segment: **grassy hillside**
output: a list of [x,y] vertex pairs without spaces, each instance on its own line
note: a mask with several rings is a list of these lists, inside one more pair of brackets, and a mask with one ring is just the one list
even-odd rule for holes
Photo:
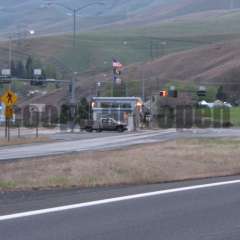
[[[35,58],[40,58],[47,62],[51,63],[62,69],[63,65],[72,70],[80,72],[103,72],[111,69],[111,61],[112,57],[118,58],[126,65],[133,63],[140,63],[158,58],[168,54],[197,47],[208,44],[240,37],[240,27],[239,23],[240,17],[240,11],[226,11],[228,12],[206,13],[208,17],[204,15],[192,15],[188,17],[175,20],[164,21],[160,24],[152,25],[145,27],[127,27],[122,25],[113,27],[108,30],[99,30],[94,32],[82,33],[78,36],[76,50],[72,48],[72,35],[62,35],[47,37],[38,37],[20,42],[16,41],[13,47],[15,57],[23,58],[21,53],[37,56]],[[0,61],[7,60],[7,44],[2,43],[0,46]],[[124,2],[121,2],[121,6],[124,7]]]
[[[211,42],[209,40],[201,42],[190,38],[153,38],[145,36],[130,35],[120,36],[114,36],[114,34],[103,34],[99,32],[95,34],[83,34],[79,35],[77,40],[76,49],[73,49],[72,39],[72,35],[67,35],[30,39],[19,45],[17,40],[14,42],[13,47],[14,58],[15,60],[32,55],[46,63],[55,65],[60,71],[68,69],[69,71],[86,72],[95,72],[95,73],[107,71],[111,69],[111,62],[113,57],[117,58],[125,65],[133,63],[140,63],[158,58],[170,53],[187,49]],[[4,43],[0,45],[0,62],[4,65],[8,64],[8,43]]]
[[158,36],[163,36],[163,35],[171,37],[182,36],[198,36],[199,38],[202,36],[224,35],[233,34],[240,34],[240,27],[239,23],[240,17],[240,11],[234,12],[222,14],[222,13],[217,16],[213,17],[209,16],[204,19],[195,19],[194,15],[193,17],[188,19],[184,19],[177,21],[166,22],[155,26],[136,30],[136,32],[147,35],[155,33]]
[[[9,0],[11,1],[2,2],[0,8],[0,34],[16,32],[20,32],[27,28],[35,29],[38,34],[60,33],[72,31],[72,12],[58,5],[54,5],[46,7],[46,1],[40,0],[31,1],[29,0]],[[83,11],[79,12],[78,21],[78,30],[82,30],[101,26],[106,24],[110,24],[118,21],[127,19],[128,16],[136,14],[147,9],[157,3],[158,5],[166,2],[166,0],[140,0],[142,1],[134,0],[122,0],[117,2],[113,0],[103,0],[99,2],[102,2],[106,4],[103,6],[97,5],[93,5],[84,9]],[[78,8],[97,1],[87,0],[58,0],[60,1],[54,1],[69,8]]]
[[[158,24],[163,20],[175,18],[191,14],[195,14],[218,10],[233,10],[240,7],[240,0],[154,0],[121,0],[116,2],[115,0],[102,0],[106,4],[103,6],[92,6],[79,13],[78,26],[78,30],[94,29],[97,27],[102,27],[106,25],[111,25],[115,23],[119,24],[123,24],[124,27],[128,27],[129,25],[137,27],[142,26]],[[44,1],[40,0],[31,1],[29,0],[12,0],[1,3],[0,10],[0,36],[10,32],[20,32],[27,28],[35,29],[38,34],[47,34],[68,32],[72,30],[72,15],[70,11],[56,5],[48,8],[44,5]],[[89,0],[59,0],[57,2],[71,8],[76,8],[95,1]],[[200,17],[200,19],[205,19],[205,17]]]
[[[144,82],[146,96],[150,96],[152,93],[171,85],[175,85],[181,90],[190,90],[196,92],[199,86],[203,85],[207,86],[208,92],[207,100],[213,101],[219,86],[223,86],[229,101],[240,101],[239,97],[240,85],[239,79],[240,75],[240,52],[239,48],[240,40],[228,41],[222,43],[209,45],[181,52],[170,54],[164,57],[160,58],[140,64],[131,64],[124,69],[122,76],[129,96],[142,96],[142,86]],[[104,95],[109,88],[112,81],[111,67],[109,66],[104,73],[97,73],[93,71],[87,75],[79,74],[78,85],[78,97],[96,95],[96,83],[99,81],[103,83],[101,90]],[[63,88],[58,90],[47,96],[33,99],[32,102],[41,102],[45,103],[49,102],[58,104],[67,99],[67,88]]]
[[[230,40],[240,38],[239,11],[219,11],[209,13],[205,12],[198,15],[195,14],[187,17],[162,22],[158,24],[145,27],[127,27],[123,25],[115,26],[108,30],[100,30],[93,32],[85,32],[78,35],[76,49],[72,48],[72,35],[63,35],[28,39],[19,45],[15,40],[13,46],[14,59],[21,59],[28,55],[33,55],[36,59],[41,59],[44,64],[50,64],[56,66],[59,71],[62,72],[64,78],[71,76],[72,72],[76,71],[80,73],[81,79],[79,94],[94,94],[96,90],[96,81],[111,82],[111,61],[113,57],[118,58],[125,66],[132,65],[126,69],[123,78],[129,82],[129,86],[135,86],[129,91],[135,95],[141,95],[141,90],[142,79],[146,79],[147,94],[171,81],[186,81],[187,83],[219,85],[224,83],[224,77],[228,76],[231,71],[240,67],[238,64],[240,54],[238,48],[239,42]],[[0,46],[0,62],[2,66],[7,65],[8,53],[8,44],[3,42]],[[54,99],[58,100],[67,94],[58,92],[54,98],[50,97],[54,102]],[[225,45],[214,45],[218,42],[230,42]],[[187,50],[187,52],[180,52]]]
[[[72,50],[72,41],[71,36],[65,38],[66,40],[59,41],[58,37],[54,37],[48,42],[55,42],[56,50],[54,56],[62,61],[69,67],[71,67],[80,72],[90,71],[97,72],[108,71],[111,67],[111,61],[112,57],[118,58],[126,65],[133,63],[140,63],[158,58],[168,54],[201,46],[213,43],[230,40],[240,37],[240,27],[239,23],[240,17],[240,12],[233,12],[233,13],[215,17],[209,18],[205,20],[195,20],[189,19],[178,21],[165,22],[157,26],[151,26],[144,28],[129,28],[124,30],[98,31],[94,33],[87,33],[79,35],[77,43],[77,50]],[[51,44],[54,48],[54,44]]]
[[[128,65],[132,63],[143,63],[172,53],[190,49],[218,42],[230,40],[240,37],[240,27],[239,23],[240,17],[240,12],[231,12],[224,15],[206,18],[205,20],[193,19],[194,18],[164,22],[158,25],[151,26],[144,28],[114,28],[107,31],[98,31],[80,34],[77,39],[76,50],[72,46],[72,35],[65,35],[48,37],[34,38],[21,42],[15,41],[13,45],[14,58],[21,58],[28,55],[33,55],[37,58],[43,59],[42,61],[56,66],[60,71],[64,72],[68,71],[71,72],[76,71],[82,73],[86,72],[92,73],[106,72],[111,70],[111,59],[114,57],[119,59],[124,65]],[[7,64],[8,48],[7,42],[0,45],[0,61],[2,65]]]

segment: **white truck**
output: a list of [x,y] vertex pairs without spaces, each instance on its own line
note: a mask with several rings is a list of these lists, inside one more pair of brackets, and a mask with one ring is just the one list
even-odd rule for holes
[[94,130],[98,132],[107,131],[114,131],[123,132],[127,130],[128,130],[127,125],[127,124],[120,122],[118,122],[112,118],[102,118],[97,121],[94,121],[88,120],[81,124],[81,129],[90,132],[94,131]]

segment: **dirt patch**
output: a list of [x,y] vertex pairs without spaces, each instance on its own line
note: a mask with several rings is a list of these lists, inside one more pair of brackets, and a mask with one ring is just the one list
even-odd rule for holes
[[32,137],[28,136],[30,137],[19,137],[21,138],[16,137],[12,137],[9,142],[7,139],[0,139],[0,147],[8,146],[19,145],[27,144],[40,143],[46,143],[54,141],[48,138],[50,137],[44,136],[34,137],[30,136]]
[[62,156],[47,157],[36,159],[29,161],[22,161],[0,164],[0,190],[8,190],[61,187],[65,188],[75,186],[80,187],[87,187],[106,186],[122,184],[144,184],[209,177],[240,174],[240,139],[227,139],[213,140],[197,139],[195,140],[179,140],[163,143],[132,147],[128,149],[121,150],[88,152]]

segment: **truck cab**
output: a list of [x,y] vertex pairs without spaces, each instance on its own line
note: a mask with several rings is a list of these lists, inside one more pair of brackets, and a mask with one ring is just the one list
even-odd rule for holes
[[118,122],[112,118],[101,118],[100,121],[101,129],[107,131],[117,131],[122,132],[126,130],[127,130],[127,125],[123,123],[119,122]]
[[127,130],[128,130],[127,125],[127,124],[119,122],[112,118],[101,118],[97,121],[88,121],[84,128],[86,131],[91,132],[94,130],[98,132],[105,131],[114,131],[123,132]]

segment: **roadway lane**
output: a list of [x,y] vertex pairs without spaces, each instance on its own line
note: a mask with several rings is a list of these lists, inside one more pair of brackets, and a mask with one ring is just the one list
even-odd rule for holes
[[[167,194],[157,195],[123,201],[117,201],[99,205],[91,206],[27,217],[0,221],[0,233],[1,239],[8,240],[70,240],[123,240],[149,240],[153,239],[164,240],[240,240],[240,183],[239,178],[236,178],[237,182],[231,184],[193,189],[187,191],[171,192]],[[178,183],[178,187],[192,186],[193,182]],[[152,190],[157,191],[160,189],[165,189],[164,185],[151,186]],[[205,184],[212,181],[212,180],[202,182]]]
[[[170,130],[152,131],[146,131],[137,133],[125,134],[120,134],[108,137],[97,138],[89,139],[83,139],[71,141],[58,142],[52,143],[47,143],[27,145],[21,146],[9,146],[0,148],[0,161],[5,160],[22,159],[34,157],[46,156],[64,154],[76,152],[86,151],[93,150],[102,150],[119,148],[133,145],[138,144],[155,142],[160,140],[170,136],[175,137],[176,131],[177,130],[171,129]],[[155,137],[159,138],[154,140],[154,136]]]
[[80,139],[50,143],[43,143],[33,144],[18,146],[9,146],[0,148],[0,161],[12,160],[21,159],[28,159],[34,157],[40,157],[54,155],[67,154],[77,152],[97,150],[102,150],[117,149],[139,144],[155,143],[158,142],[171,140],[179,138],[198,138],[202,137],[206,138],[217,137],[240,137],[240,129],[195,129],[183,130],[169,129],[167,130],[161,130],[141,131],[136,133],[118,134],[114,134],[110,136],[104,135],[96,136],[92,138],[91,135],[92,134],[84,135],[86,138],[81,137]]

